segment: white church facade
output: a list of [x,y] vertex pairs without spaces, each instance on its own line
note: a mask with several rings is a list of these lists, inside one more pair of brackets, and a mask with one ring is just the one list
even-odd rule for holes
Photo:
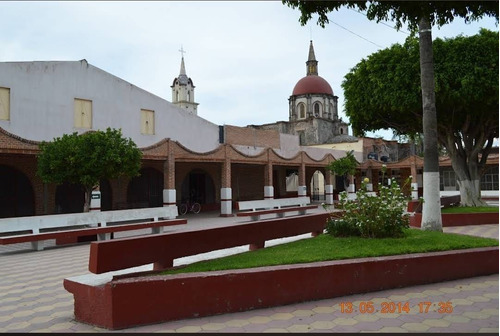
[[[85,61],[0,62],[0,185],[0,218],[30,215],[76,212],[82,211],[82,194],[78,186],[44,184],[36,174],[36,158],[40,141],[50,141],[65,134],[81,133],[93,130],[104,130],[108,127],[121,129],[123,136],[131,138],[143,152],[141,176],[130,180],[121,179],[100,182],[101,210],[177,205],[193,195],[205,210],[219,210],[222,216],[231,216],[236,201],[243,200],[309,195],[312,176],[319,170],[325,177],[328,194],[324,198],[333,203],[334,178],[324,169],[328,163],[344,155],[345,151],[301,146],[297,135],[281,133],[277,130],[217,125],[198,116],[198,104],[194,100],[194,82],[187,76],[184,61],[182,56],[180,74],[173,81],[171,102],[155,95],[90,64]],[[291,171],[298,175],[298,187],[291,191],[285,186]]]

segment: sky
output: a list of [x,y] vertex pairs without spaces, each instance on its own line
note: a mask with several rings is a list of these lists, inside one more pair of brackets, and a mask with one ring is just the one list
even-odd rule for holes
[[[344,98],[341,85],[345,75],[359,62],[373,53],[397,43],[402,44],[409,35],[406,29],[396,30],[393,23],[369,21],[363,14],[351,9],[344,9],[329,14],[330,23],[323,29],[316,24],[316,16],[304,27],[298,22],[300,12],[275,1],[1,1],[0,9],[0,61],[73,61],[85,59],[91,64],[166,100],[172,101],[171,87],[173,80],[179,75],[182,47],[187,75],[193,80],[199,116],[215,124],[241,126],[262,124],[288,120],[288,100],[296,83],[305,75],[310,39],[314,46],[319,75],[329,82],[339,102],[339,116],[345,121],[349,121],[344,112]],[[499,31],[494,18],[486,18],[467,25],[460,18],[440,29],[433,27],[433,38],[452,38],[461,34],[465,36],[475,35],[482,28]],[[366,135],[391,139],[392,131],[380,130]]]

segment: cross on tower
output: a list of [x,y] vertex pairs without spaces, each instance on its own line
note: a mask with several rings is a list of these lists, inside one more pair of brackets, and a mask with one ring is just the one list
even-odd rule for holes
[[183,54],[186,52],[183,50],[183,46],[181,44],[181,50],[180,48],[179,53],[180,51],[183,58]]

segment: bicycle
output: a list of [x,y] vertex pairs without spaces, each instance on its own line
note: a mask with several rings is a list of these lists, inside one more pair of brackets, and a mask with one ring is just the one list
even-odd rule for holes
[[200,203],[196,202],[190,202],[189,200],[185,203],[181,203],[180,207],[179,208],[179,213],[182,215],[186,214],[189,210],[190,211],[197,214],[200,212],[201,208],[201,207]]

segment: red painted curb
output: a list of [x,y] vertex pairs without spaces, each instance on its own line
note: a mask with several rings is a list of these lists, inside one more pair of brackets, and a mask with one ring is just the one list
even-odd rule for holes
[[[442,227],[460,226],[471,225],[494,224],[499,224],[499,213],[468,213],[466,214],[442,214]],[[422,213],[416,213],[410,217],[410,226],[415,227],[421,227]]]
[[181,319],[228,313],[361,293],[498,273],[499,265],[499,247],[491,247],[430,253],[423,253],[395,256],[355,259],[237,270],[182,274],[165,276],[128,276],[113,280],[101,286],[92,286],[64,279],[64,287],[75,296],[75,320],[109,329],[121,329],[141,325]]

